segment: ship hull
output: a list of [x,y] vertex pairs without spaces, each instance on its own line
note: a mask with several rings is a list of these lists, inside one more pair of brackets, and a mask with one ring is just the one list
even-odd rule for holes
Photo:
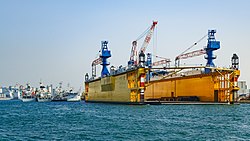
[[22,98],[22,100],[21,98],[22,102],[32,102],[36,101],[36,98]]
[[67,99],[68,102],[80,102],[81,100],[80,96],[78,96],[71,98]]
[[40,102],[51,102],[53,100],[50,98],[37,98],[37,101]]
[[3,97],[5,98],[0,98],[0,102],[2,100],[3,101],[12,100],[14,98]]

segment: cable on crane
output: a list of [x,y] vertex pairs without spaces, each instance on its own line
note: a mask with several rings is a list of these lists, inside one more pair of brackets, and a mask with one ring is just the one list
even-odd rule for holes
[[100,54],[101,50],[101,48],[96,55],[95,59],[96,58],[98,58]]
[[196,45],[206,37],[207,37],[207,34],[205,35],[200,39],[188,48],[179,55],[183,54],[192,48]]
[[[153,54],[157,54],[157,40],[158,42],[157,37],[157,33],[158,35],[157,31],[157,27],[155,27],[155,34],[153,34]],[[153,60],[155,60],[155,56],[152,57],[154,57]]]
[[149,27],[139,36],[138,37],[135,41],[138,41],[139,40],[147,34],[150,29],[150,27]]
[[[207,37],[207,34],[205,35],[191,46],[184,51],[178,56],[175,58],[175,66],[179,66],[180,64],[180,56],[185,55],[184,53],[185,53],[196,45],[206,37]],[[197,50],[199,51],[190,52],[192,53],[196,52],[195,53],[197,52],[200,53],[201,51],[202,50]],[[189,54],[188,52],[187,54]],[[200,55],[202,54],[198,54]]]

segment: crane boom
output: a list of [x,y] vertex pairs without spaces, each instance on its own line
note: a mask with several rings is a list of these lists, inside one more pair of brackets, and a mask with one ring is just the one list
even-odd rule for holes
[[98,65],[102,63],[102,59],[100,57],[96,59],[92,62],[92,66]]
[[145,51],[152,37],[154,30],[155,27],[158,22],[157,21],[153,21],[153,23],[150,29],[147,34],[146,38],[145,38],[142,46],[140,50],[140,52],[143,51],[141,52],[145,52]]
[[206,39],[204,38],[208,36],[206,35],[203,36],[203,37],[193,44],[193,45],[188,48],[183,52],[175,58],[175,66],[180,65],[180,59],[185,59],[193,57],[198,56],[205,54],[206,54],[206,50],[204,49],[202,49],[186,53],[186,52],[195,46],[204,39]]
[[137,64],[137,57],[138,59],[137,52],[137,41],[139,40],[146,35],[145,39],[144,40],[143,44],[140,50],[140,52],[143,51],[144,53],[152,37],[154,30],[155,27],[158,22],[157,21],[153,21],[153,23],[151,27],[149,28],[141,35],[134,41],[132,42],[132,46],[131,50],[130,59],[128,62],[128,66],[138,65]]
[[171,61],[169,60],[171,59],[163,57],[156,55],[152,55],[156,57],[156,58],[160,58],[161,60],[153,62],[152,65],[153,66],[157,66],[162,65],[169,66]]
[[163,59],[155,62],[153,62],[152,66],[166,65],[171,62],[170,59]]
[[175,60],[175,64],[179,66],[180,64],[180,59],[184,59],[191,58],[196,56],[200,56],[201,55],[206,54],[206,50],[205,49],[202,49],[194,51],[188,53],[182,54],[176,57]]
[[176,57],[176,60],[183,59],[191,58],[192,57],[199,56],[207,53],[206,52],[204,49],[200,49],[200,50],[193,51],[188,53],[182,54]]

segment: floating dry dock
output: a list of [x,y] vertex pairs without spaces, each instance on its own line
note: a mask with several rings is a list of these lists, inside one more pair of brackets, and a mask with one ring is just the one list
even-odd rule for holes
[[[111,53],[107,46],[108,42],[103,40],[102,44],[100,58],[96,59],[92,64],[92,74],[91,78],[87,73],[85,76],[85,102],[102,102],[115,103],[138,104],[228,104],[228,103],[232,104],[236,102],[236,95],[239,88],[237,85],[238,77],[240,76],[239,65],[239,58],[235,53],[232,59],[232,63],[230,68],[223,68],[217,67],[212,63],[215,58],[212,52],[220,48],[220,42],[215,40],[215,30],[209,30],[208,33],[207,46],[203,51],[205,51],[207,62],[206,66],[195,66],[183,67],[178,65],[170,67],[171,66],[157,67],[153,66],[152,59],[152,55],[148,53],[146,59],[145,50],[145,44],[140,51],[139,56],[136,56],[134,41],[130,59],[127,67],[121,67],[117,69],[111,66],[109,71],[107,67],[110,64],[106,61],[111,55]],[[101,63],[102,67],[101,77],[96,77],[96,65]],[[152,31],[156,23],[153,23],[145,40],[148,44],[152,35]],[[181,54],[178,59],[179,59],[187,54]],[[170,61],[165,59],[165,62],[169,63]],[[139,59],[138,63],[135,58]]]

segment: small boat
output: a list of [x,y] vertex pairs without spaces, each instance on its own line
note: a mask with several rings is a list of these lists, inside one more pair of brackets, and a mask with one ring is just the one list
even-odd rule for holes
[[77,92],[73,92],[73,88],[72,87],[69,91],[68,93],[67,91],[67,101],[70,102],[77,102],[81,101],[81,97],[80,92],[82,90],[80,90]]
[[14,85],[16,86],[9,86],[9,90],[12,94],[13,100],[18,99],[19,99],[20,95],[20,89],[18,88],[18,84]]
[[73,97],[71,97],[66,100],[69,102],[77,102],[81,101],[81,97],[79,93],[78,93]]
[[67,101],[66,93],[64,89],[63,91],[62,84],[62,82],[60,82],[59,85],[59,87],[57,87],[54,89],[53,90],[53,95],[52,93],[53,96],[52,101],[57,102],[63,101]]
[[13,98],[13,92],[9,90],[9,89],[5,87],[1,87],[0,90],[0,100],[12,100]]
[[[29,83],[27,83],[26,86],[26,88],[24,88],[21,86],[20,90],[21,88],[21,96],[17,97],[24,102],[31,102],[36,100],[36,93],[35,88],[31,87]],[[19,93],[18,95],[20,95]]]
[[48,85],[46,89],[45,87],[40,81],[40,89],[38,90],[37,97],[37,101],[40,102],[48,102],[52,101],[51,91],[49,89],[52,89],[52,85],[51,88],[48,87]]

